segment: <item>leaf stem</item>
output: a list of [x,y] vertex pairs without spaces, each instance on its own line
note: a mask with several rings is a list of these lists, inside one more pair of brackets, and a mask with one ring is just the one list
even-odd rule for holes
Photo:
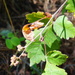
[[46,45],[44,41],[44,46],[45,56],[46,54]]

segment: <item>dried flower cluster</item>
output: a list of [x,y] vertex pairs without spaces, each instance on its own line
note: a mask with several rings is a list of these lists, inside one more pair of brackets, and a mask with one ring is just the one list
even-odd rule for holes
[[21,57],[17,57],[16,55],[13,55],[11,58],[11,62],[10,66],[16,66],[21,63],[21,58],[23,58],[27,56],[27,54],[25,53],[23,53],[19,56]]
[[17,50],[19,51],[21,51],[25,48],[23,46],[19,45],[17,45]]
[[11,58],[11,62],[10,66],[15,66],[19,64],[19,62],[20,58],[15,55],[14,54]]

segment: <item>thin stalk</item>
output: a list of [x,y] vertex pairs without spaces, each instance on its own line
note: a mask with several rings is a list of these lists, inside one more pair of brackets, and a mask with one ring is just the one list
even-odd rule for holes
[[15,30],[12,22],[11,15],[10,17],[9,11],[6,4],[5,0],[3,0],[4,5],[8,16],[12,29],[15,34]]

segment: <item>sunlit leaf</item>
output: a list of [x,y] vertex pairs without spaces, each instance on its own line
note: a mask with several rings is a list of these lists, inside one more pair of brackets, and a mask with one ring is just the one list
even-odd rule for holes
[[61,38],[67,39],[72,38],[74,38],[75,34],[75,28],[71,22],[70,22],[66,16],[62,15],[63,16],[58,17],[56,21],[54,23],[53,28],[56,34],[57,35]]
[[70,12],[75,12],[75,0],[68,0],[68,2],[66,3],[68,3],[66,7],[66,9]]
[[[26,20],[27,18],[28,22],[32,23],[40,19],[45,17],[44,12],[34,12],[26,15]],[[47,18],[40,21],[43,22],[45,24],[48,22],[49,18]]]
[[44,75],[67,75],[67,74],[64,69],[62,69],[58,67],[53,64],[52,64],[47,61],[46,64],[44,72],[45,70],[45,72],[41,74]]
[[28,51],[28,56],[30,59],[30,66],[34,65],[36,62],[37,64],[41,61],[44,61],[45,59],[43,51],[43,49],[40,42],[34,42],[26,48],[27,53]]
[[67,55],[63,54],[59,51],[53,50],[55,51],[52,51],[48,52],[47,57],[48,61],[53,64],[56,65],[60,65],[64,63],[68,57]]

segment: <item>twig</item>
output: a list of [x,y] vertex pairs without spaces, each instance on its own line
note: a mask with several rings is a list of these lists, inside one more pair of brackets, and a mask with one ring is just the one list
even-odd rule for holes
[[[35,40],[39,35],[43,33],[43,32],[49,24],[54,17],[58,12],[58,10],[59,12],[62,7],[63,9],[63,7],[67,1],[67,0],[60,6],[60,7],[52,16],[45,26],[41,31],[34,39],[34,40],[33,40],[26,46],[24,47],[26,48]],[[21,53],[24,53],[25,49],[24,51]]]
[[23,62],[25,63],[34,70],[40,75],[41,75],[41,73],[38,69],[33,66],[29,66],[31,65],[26,61]]
[[4,5],[8,16],[9,20],[10,21],[13,32],[15,33],[15,30],[13,25],[12,20],[9,13],[5,0],[3,0]]
[[16,75],[18,75],[19,65],[17,65],[16,70]]
[[75,66],[75,64],[70,64],[66,65],[63,69],[66,69],[68,67]]

